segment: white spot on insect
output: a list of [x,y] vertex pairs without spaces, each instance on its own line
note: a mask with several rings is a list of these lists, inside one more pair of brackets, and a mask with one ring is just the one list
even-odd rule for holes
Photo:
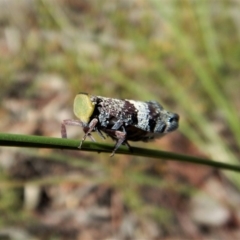
[[147,103],[138,101],[130,100],[126,100],[128,101],[132,104],[133,104],[136,109],[135,108],[135,112],[137,112],[138,124],[137,124],[139,128],[140,128],[147,131],[149,130],[149,108]]

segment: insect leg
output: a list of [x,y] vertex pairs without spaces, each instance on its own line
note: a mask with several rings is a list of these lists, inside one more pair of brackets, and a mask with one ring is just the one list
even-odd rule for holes
[[123,122],[122,120],[119,120],[116,122],[115,123],[111,129],[116,130],[120,129],[121,126],[122,128]]
[[61,134],[62,138],[67,138],[67,133],[66,128],[67,124],[69,126],[79,126],[83,127],[83,123],[79,120],[71,119],[66,119],[65,121],[64,119],[61,125]]
[[94,129],[96,125],[98,122],[99,121],[95,118],[93,119],[92,119],[90,123],[89,122],[88,126],[83,128],[83,130],[85,134],[82,139],[78,148],[81,148],[82,143],[85,141],[86,137],[88,137],[93,141],[95,142],[95,140],[92,136],[91,133]]
[[134,152],[133,151],[130,145],[126,140],[125,143],[127,146],[130,152]]
[[102,131],[101,131],[98,129],[96,129],[98,134],[101,136],[99,137],[103,137],[101,138],[105,139],[107,138],[103,135]]
[[113,151],[110,156],[112,157],[115,153],[118,148],[123,144],[126,138],[126,133],[124,132],[119,131],[115,131],[115,135],[117,139],[117,143],[116,144]]
[[[133,152],[131,147],[129,143],[126,141],[123,143],[126,144],[130,152]],[[123,131],[126,135],[126,131],[124,126],[122,126]]]

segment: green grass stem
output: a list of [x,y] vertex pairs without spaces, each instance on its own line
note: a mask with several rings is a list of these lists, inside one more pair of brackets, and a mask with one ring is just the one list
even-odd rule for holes
[[[66,139],[58,138],[47,137],[28,135],[1,133],[0,136],[0,146],[17,147],[39,148],[62,149],[76,150],[103,153],[111,153],[113,149],[113,145],[107,144],[101,144],[93,142],[84,142],[81,149],[78,148],[79,144],[79,140]],[[240,166],[234,165],[229,164],[216,161],[210,159],[202,158],[174,153],[157,150],[141,148],[136,147],[132,147],[132,153],[125,147],[120,147],[116,154],[123,154],[139,156],[159,159],[174,160],[178,161],[191,163],[213,167],[221,169],[235,171],[240,173]]]

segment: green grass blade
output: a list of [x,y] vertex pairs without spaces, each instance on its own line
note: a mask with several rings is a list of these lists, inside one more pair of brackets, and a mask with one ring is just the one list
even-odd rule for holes
[[[112,153],[113,146],[108,144],[101,144],[93,142],[84,142],[81,149],[78,148],[79,144],[79,140],[66,139],[58,138],[47,137],[28,135],[1,133],[0,136],[0,146],[30,147],[39,148],[64,149],[79,150],[84,151]],[[228,164],[220,162],[215,161],[208,159],[191,156],[156,150],[133,147],[131,153],[126,147],[120,147],[116,154],[124,154],[131,155],[161,159],[174,160],[191,163],[209,166],[232,171],[240,172],[240,166]]]

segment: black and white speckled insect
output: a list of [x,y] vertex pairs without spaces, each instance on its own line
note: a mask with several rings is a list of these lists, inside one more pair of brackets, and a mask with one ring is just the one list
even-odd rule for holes
[[146,142],[161,137],[167,133],[174,131],[178,128],[179,115],[175,113],[167,112],[161,105],[154,101],[149,101],[145,102],[125,99],[123,100],[98,96],[89,95],[85,93],[80,93],[75,97],[74,104],[74,113],[80,120],[68,119],[63,121],[61,132],[63,138],[67,138],[66,125],[70,125],[81,126],[85,134],[79,146],[80,148],[82,143],[88,136],[93,141],[95,141],[91,134],[93,132],[98,132],[103,139],[104,137],[103,132],[108,136],[117,141],[111,156],[113,156],[115,152],[122,144],[126,144],[130,148],[128,141],[142,141]]

